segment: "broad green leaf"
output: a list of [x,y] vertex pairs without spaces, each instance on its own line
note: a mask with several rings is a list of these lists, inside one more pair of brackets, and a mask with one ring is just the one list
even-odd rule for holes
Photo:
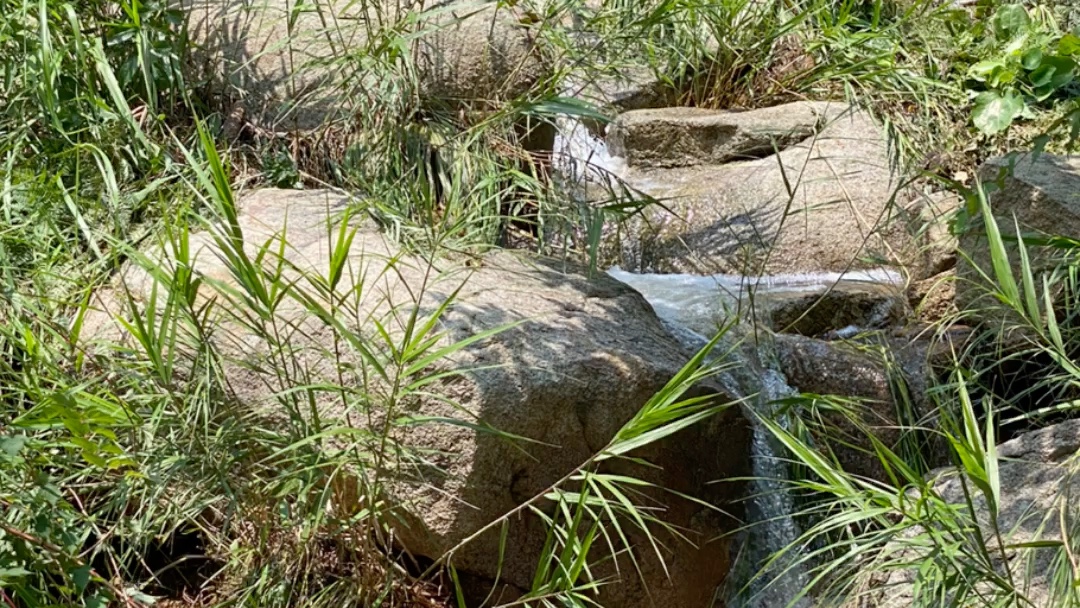
[[1080,36],[1070,33],[1061,38],[1058,43],[1058,53],[1067,56],[1075,56],[1080,55]]
[[981,94],[976,98],[972,116],[974,126],[983,133],[989,135],[998,133],[1009,127],[1012,122],[1021,112],[1025,105],[1021,96],[1014,92],[1008,92],[1003,95],[995,91],[989,91]]
[[75,585],[77,592],[81,594],[86,588],[89,583],[92,569],[90,565],[86,564],[72,571],[72,579]]
[[1022,33],[1027,29],[1030,23],[1030,19],[1026,10],[1021,4],[1007,4],[998,9],[993,18],[993,24],[995,33],[999,40],[1010,40]]
[[1005,69],[1005,63],[999,59],[981,61],[971,66],[968,71],[968,77],[985,83],[996,70]]
[[1044,56],[1039,65],[1030,75],[1031,82],[1037,88],[1048,89],[1052,92],[1064,87],[1073,80],[1077,64],[1071,58],[1059,56]]
[[1011,40],[1002,50],[1005,55],[1011,58],[1015,57],[1019,57],[1028,46],[1028,35],[1020,35]]
[[1009,68],[1007,69],[1001,69],[997,70],[991,74],[988,83],[995,88],[1000,89],[1012,84],[1017,80],[1017,70],[1014,68]]
[[0,451],[11,458],[15,458],[24,447],[28,441],[28,437],[25,435],[13,435],[1,438],[0,439]]
[[1038,68],[1044,56],[1042,51],[1037,48],[1031,48],[1023,54],[1021,61],[1022,66],[1029,71]]

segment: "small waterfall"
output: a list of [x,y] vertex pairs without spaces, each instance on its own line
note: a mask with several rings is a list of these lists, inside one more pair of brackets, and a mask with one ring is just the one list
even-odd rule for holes
[[[781,550],[795,545],[802,532],[794,518],[795,507],[793,499],[785,483],[788,477],[787,463],[777,455],[782,452],[771,433],[760,424],[754,424],[751,452],[753,481],[746,514],[750,526],[744,536],[742,563],[737,563],[733,576],[737,587],[749,580],[746,590],[735,588],[729,605],[738,608],[807,608],[811,605],[807,598],[796,599],[809,583],[805,566],[794,562],[800,557],[797,551],[790,552],[781,560],[777,560],[768,572],[761,572],[767,560]],[[761,386],[755,405],[760,415],[773,417],[773,402],[794,393],[781,372],[767,367],[760,378]]]
[[[811,605],[807,598],[796,599],[808,584],[806,568],[792,561],[780,560],[767,572],[761,572],[768,559],[779,551],[795,545],[802,533],[793,516],[795,505],[786,485],[787,467],[769,430],[755,423],[752,440],[752,474],[754,478],[746,511],[749,525],[740,544],[743,548],[732,574],[735,584],[726,604],[738,608],[805,608]],[[711,276],[636,274],[613,268],[608,274],[636,289],[648,300],[670,333],[692,350],[699,350],[727,321],[741,319],[744,300],[751,291],[757,297],[818,294],[839,283],[901,284],[901,276],[886,270],[757,277],[718,275]],[[772,418],[776,400],[794,394],[769,347],[751,340],[737,341],[748,333],[744,323],[724,337],[718,350],[735,354],[741,364],[718,378],[733,396],[755,396],[750,405],[756,415]],[[625,176],[625,164],[621,158],[611,156],[603,140],[593,135],[585,125],[571,118],[560,118],[552,157],[559,174],[572,185],[584,187],[589,183],[607,183],[611,178]],[[793,550],[788,559],[797,560],[800,554]]]
[[[727,605],[744,608],[802,608],[810,605],[805,598],[795,601],[808,582],[805,568],[791,563],[776,562],[770,572],[761,572],[771,555],[796,543],[802,533],[792,516],[795,506],[785,485],[787,467],[771,434],[764,426],[754,424],[751,459],[753,481],[746,507],[748,527],[740,544],[743,548],[732,575],[735,582]],[[643,295],[672,334],[690,349],[699,350],[731,316],[731,308],[738,300],[749,278],[730,275],[702,276],[632,274],[616,268],[609,271],[610,275],[629,285]],[[718,378],[734,396],[755,396],[750,405],[759,416],[771,417],[775,400],[794,394],[767,347],[748,340],[736,344],[747,333],[736,326],[722,341],[721,350],[734,352],[739,358],[739,366]],[[825,288],[834,276],[830,275],[768,276],[756,282],[762,290],[806,291]],[[797,553],[790,553],[792,559],[798,558]]]
[[573,118],[563,116],[556,119],[556,133],[552,153],[553,165],[559,175],[573,185],[583,186],[587,183],[607,184],[612,177],[619,177],[624,173],[626,166],[622,158],[611,155],[604,140],[594,135],[584,123]]

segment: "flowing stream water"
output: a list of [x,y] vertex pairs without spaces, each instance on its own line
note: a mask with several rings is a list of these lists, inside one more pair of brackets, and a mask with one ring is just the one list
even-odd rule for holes
[[[795,505],[786,485],[788,470],[780,448],[766,427],[757,422],[759,415],[784,424],[784,420],[776,414],[774,403],[796,393],[788,384],[769,343],[768,335],[754,337],[749,325],[735,323],[721,341],[716,351],[733,358],[736,365],[717,378],[733,396],[747,397],[748,416],[754,421],[751,449],[751,472],[753,479],[746,504],[747,527],[741,538],[741,547],[732,576],[734,584],[729,592],[728,605],[740,608],[803,608],[811,605],[806,598],[800,597],[808,582],[807,570],[799,561],[800,551],[794,550],[764,569],[771,556],[798,543],[801,531],[794,517]],[[822,293],[845,283],[893,283],[899,278],[885,271],[864,272],[839,275],[830,273],[760,277],[730,275],[634,274],[615,268],[608,273],[643,294],[671,334],[695,352],[732,319],[731,312],[749,289],[754,289],[758,296]]]
[[[717,351],[734,358],[736,364],[717,378],[733,396],[747,398],[748,416],[755,421],[760,417],[777,418],[774,405],[778,400],[796,393],[789,385],[767,340],[750,339],[749,323],[738,322],[742,303],[751,292],[756,297],[814,295],[844,284],[896,284],[901,277],[886,271],[750,277],[731,275],[636,274],[614,267],[608,273],[641,293],[673,336],[693,351],[699,350],[728,321],[738,321],[722,340]],[[788,469],[776,442],[767,428],[757,422],[753,424],[751,463],[752,482],[746,505],[747,525],[731,577],[733,581],[726,600],[729,606],[740,608],[803,608],[811,605],[801,594],[809,580],[797,549],[765,570],[768,560],[779,551],[797,544],[802,533],[793,515],[795,508],[791,494],[787,490]],[[625,162],[610,154],[603,140],[593,135],[584,124],[569,118],[561,118],[552,157],[562,177],[574,183],[599,182],[625,174]]]

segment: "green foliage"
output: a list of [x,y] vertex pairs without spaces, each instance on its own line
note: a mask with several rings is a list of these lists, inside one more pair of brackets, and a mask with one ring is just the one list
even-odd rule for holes
[[[364,195],[332,231],[331,263],[326,269],[300,270],[288,260],[289,234],[254,242],[239,228],[230,159],[243,160],[191,118],[208,110],[182,76],[189,50],[184,16],[167,1],[0,0],[0,219],[0,603],[29,607],[139,605],[178,591],[170,573],[191,574],[183,589],[209,605],[262,606],[400,605],[443,572],[456,584],[455,547],[419,579],[403,567],[390,536],[399,507],[385,502],[386,486],[427,459],[400,439],[423,425],[455,424],[517,443],[519,439],[468,415],[438,421],[414,415],[410,407],[436,379],[435,363],[506,328],[452,341],[439,324],[454,297],[433,308],[402,305],[383,317],[360,312],[374,299],[349,253],[356,234],[347,219],[365,214],[416,252],[521,244],[588,257],[598,268],[605,231],[649,203],[615,182],[606,201],[586,203],[551,174],[529,137],[569,117],[602,125],[607,111],[567,97],[570,77],[593,79],[642,61],[684,104],[745,108],[797,98],[849,95],[926,142],[946,138],[955,113],[986,133],[1006,133],[1021,117],[1064,110],[1051,128],[1080,133],[1080,110],[1069,109],[1080,42],[1040,10],[983,2],[981,22],[938,2],[681,0],[534,3],[529,22],[552,72],[512,99],[478,100],[471,106],[425,96],[415,61],[416,43],[436,31],[423,13],[383,14],[364,22],[366,41],[301,67],[339,72],[350,126],[328,125],[308,138],[260,133],[250,145],[262,182],[290,188],[324,180]],[[834,582],[840,595],[852,569],[910,567],[910,558],[873,553],[898,537],[921,559],[924,598],[974,601],[985,582],[1003,599],[1016,588],[996,571],[985,539],[974,538],[972,505],[947,504],[923,478],[926,429],[909,428],[898,452],[872,445],[900,489],[846,476],[801,427],[772,427],[807,472],[800,486],[814,495],[806,516],[817,522],[806,534],[828,546],[806,558],[828,564],[817,585]],[[536,517],[548,527],[548,542],[525,600],[533,605],[591,605],[603,583],[591,567],[625,551],[628,537],[643,538],[658,550],[661,533],[677,536],[643,496],[663,490],[603,467],[731,406],[686,396],[686,389],[720,371],[705,349],[603,447],[557,482],[476,533],[499,533],[515,517]],[[1057,366],[1039,378],[1039,391],[1080,385],[1074,363],[1078,275],[1075,264],[1013,276],[1007,258],[1015,227],[1006,226],[995,238],[992,296],[1017,314],[1010,321],[1031,331],[1029,349],[1005,357],[1048,356]],[[940,405],[951,416],[942,431],[972,491],[994,506],[999,495],[991,424],[1004,410],[979,420],[967,387],[982,389],[986,369],[964,369]],[[126,260],[151,276],[149,293],[128,293],[119,322],[129,341],[90,347],[80,340],[90,295]],[[247,407],[230,396],[229,371],[243,364],[266,381],[276,416]],[[223,352],[217,329],[223,314],[269,354],[265,361],[241,363]],[[193,232],[199,230],[220,250],[233,282],[215,282],[192,271]],[[298,309],[328,338],[309,347],[336,375],[297,363],[299,326],[280,311]],[[845,401],[824,399],[788,405],[806,417],[845,411]],[[386,277],[401,272],[401,259],[371,259],[367,272]],[[1075,396],[1023,415],[1034,419],[1077,409]],[[1018,233],[1015,239],[1076,254],[1076,242],[1065,237],[1041,243]],[[196,555],[178,557],[170,546],[183,536],[200,539]],[[417,295],[446,280],[432,261]],[[573,20],[596,35],[580,37],[561,26]],[[146,245],[169,252],[173,265],[147,253]],[[329,399],[341,407],[335,416],[316,406]],[[900,411],[907,427],[923,423]]]
[[[1036,513],[1002,516],[1002,498],[1018,491],[1001,484],[998,428],[1035,425],[1076,412],[1080,371],[1073,359],[1079,346],[1076,241],[1068,237],[1034,237],[1021,232],[1017,224],[998,223],[985,195],[994,184],[980,184],[969,194],[974,217],[988,238],[988,265],[981,267],[980,285],[986,296],[980,308],[970,312],[975,319],[990,319],[961,350],[955,350],[950,370],[929,393],[939,419],[926,429],[947,445],[953,470],[929,473],[908,454],[884,444],[872,429],[859,426],[855,413],[845,414],[888,475],[882,482],[863,478],[843,469],[829,445],[800,430],[819,408],[820,396],[804,395],[785,410],[797,418],[788,428],[767,420],[770,430],[782,441],[803,474],[793,479],[792,488],[807,498],[801,520],[810,522],[803,537],[784,553],[794,555],[813,572],[813,579],[805,591],[822,605],[847,605],[854,601],[879,602],[876,592],[890,593],[883,580],[903,581],[906,606],[1074,606],[1079,600],[1072,560],[1076,535],[1068,505],[1069,485],[1076,472],[1076,455],[1064,455],[1058,465],[1065,482],[1045,488],[1062,513]],[[1000,395],[1001,366],[1039,362],[1022,380],[1026,387]],[[834,411],[847,409],[840,398],[827,398]],[[1024,411],[1015,409],[1023,400],[1043,405]],[[1032,584],[1036,577],[1045,584],[1045,598]],[[1024,531],[1031,533],[1020,542],[1013,534]],[[954,490],[943,491],[946,478]]]
[[1032,116],[1030,106],[1045,103],[1055,97],[1067,97],[1075,92],[1075,83],[1080,55],[1080,32],[1062,34],[1052,19],[1032,19],[1022,4],[1004,4],[999,7],[990,20],[991,28],[983,24],[980,28],[989,40],[983,52],[986,58],[972,65],[968,70],[967,76],[974,85],[975,103],[972,114],[973,123],[983,134],[992,135],[1005,130],[1018,118]]

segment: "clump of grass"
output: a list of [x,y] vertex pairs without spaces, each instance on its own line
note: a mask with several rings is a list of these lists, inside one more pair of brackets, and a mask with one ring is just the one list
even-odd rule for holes
[[[1031,427],[1076,410],[1071,395],[1079,377],[1071,355],[1074,351],[1075,271],[1071,239],[1030,239],[1012,225],[1013,240],[991,212],[982,186],[971,194],[989,241],[991,267],[984,270],[981,283],[997,312],[968,349],[978,353],[988,341],[1005,347],[986,358],[954,349],[952,371],[931,392],[941,416],[937,426],[927,429],[947,444],[962,497],[943,491],[940,472],[928,475],[919,458],[885,445],[868,428],[863,433],[874,448],[868,456],[877,459],[889,476],[883,481],[862,478],[844,470],[825,445],[774,422],[765,421],[806,475],[795,479],[791,485],[811,501],[800,516],[811,523],[796,547],[788,548],[816,573],[805,592],[823,605],[848,605],[873,601],[897,589],[881,589],[886,582],[902,583],[907,605],[985,606],[990,605],[1073,605],[1077,600],[1070,561],[1072,528],[1039,520],[1048,514],[1031,513],[1037,526],[1045,526],[1049,536],[1017,542],[1004,522],[1001,508],[1013,488],[1002,487],[996,445],[1003,431],[1022,423]],[[995,392],[994,378],[1000,378],[1002,364],[1012,360],[1043,361],[1039,373],[1029,374],[1023,394]],[[1036,271],[1029,248],[1054,242],[1067,254],[1048,272]],[[1027,410],[1017,409],[1026,396],[1037,396],[1036,402],[1052,404]],[[1072,476],[1076,458],[1067,458],[1061,466],[1062,476]],[[1029,596],[1037,578],[1049,597]],[[1053,490],[1067,502],[1068,482]],[[988,310],[975,311],[983,319]]]

